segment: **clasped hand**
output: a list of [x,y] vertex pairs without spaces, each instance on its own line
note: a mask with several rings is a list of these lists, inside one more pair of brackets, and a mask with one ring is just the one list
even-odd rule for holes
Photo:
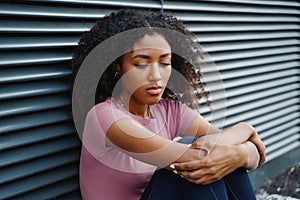
[[[190,147],[196,149],[201,149],[204,145],[206,149],[211,149],[208,155],[200,159],[187,162],[179,163],[174,163],[172,166],[175,171],[184,178],[189,181],[198,184],[209,184],[216,181],[221,179],[225,176],[229,174],[238,168],[247,166],[247,158],[249,154],[242,145],[233,145],[214,143],[208,142],[202,143],[204,142],[195,141]],[[265,147],[258,135],[256,130],[249,139],[248,141],[253,143],[255,145],[259,155],[259,161],[257,167],[260,167],[264,162],[266,158],[265,153]]]

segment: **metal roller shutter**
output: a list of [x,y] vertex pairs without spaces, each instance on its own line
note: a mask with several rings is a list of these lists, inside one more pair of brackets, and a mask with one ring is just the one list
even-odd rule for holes
[[[212,102],[215,113],[226,109],[226,121],[222,116],[212,119],[214,123],[222,122],[227,127],[239,121],[248,121],[258,129],[267,147],[268,162],[291,150],[299,147],[300,112],[299,105],[300,82],[299,57],[299,1],[213,0],[191,1],[167,1],[151,0],[145,1],[53,0],[36,0],[0,1],[0,131],[0,199],[81,199],[78,184],[78,160],[80,149],[80,142],[69,118],[70,104],[68,79],[70,75],[69,63],[74,49],[82,32],[88,30],[96,19],[123,6],[160,9],[172,12],[186,23],[189,29],[194,32],[218,67],[226,93],[226,107],[222,104],[224,96],[218,94],[220,90],[215,76],[216,70],[208,67],[204,70],[213,94]],[[208,109],[203,106],[202,113],[209,117]]]
[[[185,21],[190,30],[194,32],[218,68],[207,67],[204,71],[212,93],[212,106],[215,112],[225,111],[225,121],[222,115],[212,118],[212,123],[222,124],[225,128],[240,121],[247,121],[256,127],[267,147],[267,162],[300,146],[300,111],[299,107],[300,99],[300,73],[299,60],[300,56],[299,24],[300,20],[299,1],[258,1],[218,0],[188,1],[182,2],[165,0],[164,9],[172,12]],[[214,83],[219,81],[219,77],[215,76],[216,68],[220,74],[225,92],[223,96],[213,94],[220,92],[220,87],[214,87]],[[222,101],[218,98],[226,97],[226,104]],[[208,109],[203,109],[204,116]]]
[[160,1],[151,1],[144,3],[133,1],[124,2],[112,1],[54,1],[48,0],[27,1],[0,1],[0,52],[0,105],[0,199],[73,199],[81,199],[78,181],[78,163],[81,144],[69,116],[71,104],[69,78],[71,73],[69,63],[76,45],[83,31],[89,30],[97,18],[103,17],[104,15],[125,5],[161,9]]

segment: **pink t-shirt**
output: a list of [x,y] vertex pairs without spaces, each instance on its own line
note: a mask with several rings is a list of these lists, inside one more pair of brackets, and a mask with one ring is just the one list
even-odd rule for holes
[[199,114],[187,106],[178,102],[171,100],[162,100],[157,104],[149,106],[152,117],[151,119],[147,119],[136,116],[130,113],[121,106],[117,101],[109,97],[106,101],[96,105],[89,111],[86,118],[84,131],[82,141],[83,143],[80,164],[80,185],[82,196],[84,200],[118,200],[122,199],[129,200],[139,200],[151,177],[157,167],[137,160],[114,148],[105,145],[105,136],[107,131],[113,123],[121,119],[130,118],[134,120],[156,134],[171,140],[175,137],[181,135],[185,132],[196,117]]

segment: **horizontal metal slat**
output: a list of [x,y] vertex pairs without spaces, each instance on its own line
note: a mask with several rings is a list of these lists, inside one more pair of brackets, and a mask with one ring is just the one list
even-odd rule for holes
[[57,199],[68,200],[66,199],[73,200],[81,200],[81,196],[79,190],[79,182],[78,177],[75,176],[51,185],[40,188],[38,190],[34,190],[13,198],[15,200],[21,200],[28,199],[33,200],[38,197],[40,199]]
[[254,84],[259,82],[270,81],[279,78],[289,77],[289,79],[293,79],[294,76],[294,79],[299,79],[299,77],[297,77],[298,70],[296,69],[289,69],[291,70],[287,70],[280,72],[273,72],[266,74],[261,74],[251,77],[246,77],[229,80],[227,81],[228,80],[223,81],[225,88],[228,88],[240,86],[250,84]]
[[[298,102],[298,97],[297,93],[289,92],[291,93],[285,94],[284,94],[272,97],[273,98],[268,98],[255,101],[246,103],[244,104],[228,107],[227,106],[226,112],[226,116],[228,117],[237,115],[237,116],[242,113],[247,113],[252,111],[253,110],[259,110],[263,107],[265,106],[279,104],[280,106],[282,101],[283,103],[284,99],[290,105],[296,105]],[[285,97],[286,95],[286,99]]]
[[34,17],[61,18],[59,19],[68,18],[78,18],[82,19],[87,18],[98,18],[103,17],[108,13],[110,13],[106,10],[95,9],[87,8],[74,8],[55,6],[44,6],[28,4],[29,5],[23,4],[16,4],[12,5],[11,3],[0,3],[0,14],[3,16],[24,17]]
[[[211,75],[212,76],[205,75],[204,81],[207,83],[207,87],[206,85],[208,91],[220,90],[220,89],[224,90],[224,88],[229,89],[229,88],[240,87],[245,86],[243,85],[257,84],[260,82],[269,81],[271,82],[272,81],[276,82],[276,78],[280,78],[283,79],[286,77],[293,82],[297,82],[299,79],[299,77],[297,77],[297,73],[298,73],[297,69],[292,69],[281,72],[271,72],[267,74],[259,74],[255,76],[244,77],[240,78],[223,80],[222,79]],[[265,85],[270,85],[270,83],[266,82]],[[220,84],[222,84],[222,88],[220,88]]]
[[256,125],[260,125],[269,121],[273,119],[277,119],[279,117],[294,116],[296,119],[298,115],[299,117],[299,113],[297,113],[297,111],[299,108],[299,106],[295,105],[287,105],[291,107],[282,107],[284,105],[280,105],[281,107],[281,109],[277,109],[276,111],[273,105],[274,110],[271,107],[272,111],[268,113],[266,109],[262,110],[265,112],[260,114],[262,115],[252,118],[248,120],[251,124]]
[[[225,68],[224,65],[217,65],[214,67],[208,66],[203,68],[202,71],[204,79],[208,82],[214,80],[216,81],[222,77],[223,80],[229,79],[247,76],[251,76],[259,74],[272,72],[285,70],[289,69],[296,68],[300,65],[299,64],[296,60],[287,60],[289,61],[284,61],[277,63],[270,63],[272,64],[267,63],[262,65],[248,66],[250,67],[240,68],[235,68],[235,67],[229,70],[227,68],[227,64]],[[219,73],[220,77],[216,77],[215,73]],[[215,77],[215,79],[212,78]]]
[[[57,199],[68,199],[77,200],[81,200],[81,197],[80,190],[74,190],[76,191],[69,192],[69,193],[58,196]],[[74,181],[77,182],[79,181]],[[72,182],[74,182],[73,180]]]
[[81,144],[78,139],[73,136],[69,136],[61,138],[56,138],[52,140],[45,141],[41,143],[32,144],[14,149],[9,150],[5,151],[2,151],[0,157],[0,168],[5,167],[23,162],[37,158],[44,157],[48,156],[48,155],[56,153],[77,147]]
[[37,82],[24,83],[9,85],[0,86],[0,100],[4,100],[21,98],[48,95],[57,93],[66,92],[70,89],[70,84],[66,82],[60,81],[46,81],[44,82],[39,82],[37,85]]
[[50,170],[55,168],[61,166],[72,163],[78,160],[79,152],[80,154],[78,147],[77,149],[73,149],[68,151],[59,153],[60,154],[55,154],[45,157],[40,158],[33,160],[28,161],[23,163],[11,166],[5,168],[1,168],[0,181],[0,185],[6,184],[9,182],[16,181],[19,179],[40,173],[44,171]]
[[233,23],[240,22],[245,22],[249,23],[250,22],[254,23],[269,22],[277,22],[275,23],[284,22],[298,22],[300,18],[296,15],[293,16],[289,15],[276,15],[271,14],[267,15],[263,14],[248,14],[242,13],[244,14],[226,13],[222,13],[194,12],[194,13],[185,11],[187,12],[172,12],[172,14],[176,16],[179,19],[188,22],[200,22],[198,23],[207,22],[235,22]]
[[0,55],[0,67],[2,66],[21,65],[25,65],[32,64],[30,65],[37,64],[46,64],[57,63],[71,60],[73,53],[68,53],[65,51],[47,52],[43,52],[39,51],[41,52],[8,52],[4,55]]
[[67,36],[59,37],[36,36],[21,35],[23,36],[18,36],[0,37],[0,50],[12,50],[33,49],[54,48],[67,47],[72,47],[77,46],[79,39],[78,37]]
[[[192,31],[193,32],[236,32],[257,31],[276,31],[299,30],[300,26],[300,25],[299,25],[295,23],[285,23],[281,24],[269,23],[270,24],[265,23],[255,24],[257,23],[250,24],[252,23],[226,23],[228,24],[222,23],[203,23],[199,24],[185,23],[188,30]],[[0,32],[1,30],[1,25],[0,27]]]
[[[211,106],[212,106],[213,110],[223,110],[225,105],[227,109],[232,109],[236,107],[237,107],[236,110],[239,114],[239,112],[244,112],[248,110],[257,109],[262,106],[267,105],[269,105],[287,99],[297,99],[299,95],[299,91],[289,91],[284,94],[281,93],[276,95],[267,97],[263,96],[264,97],[258,98],[255,94],[251,94],[244,96],[239,96],[232,98],[226,100],[226,105],[222,104],[218,104],[213,102]],[[226,115],[229,116],[232,114],[228,112],[227,111]],[[262,93],[261,96],[263,95]]]
[[253,76],[264,73],[266,74],[270,72],[281,71],[283,71],[299,67],[299,63],[296,62],[298,61],[292,61],[288,62],[274,63],[272,64],[260,65],[253,67],[245,68],[235,69],[224,71],[221,72],[221,76],[223,80],[236,78],[241,77],[249,76]]
[[140,1],[132,0],[126,0],[122,1],[114,0],[71,0],[25,0],[23,1],[32,2],[43,2],[47,3],[64,4],[76,4],[93,5],[98,6],[96,5],[103,6],[112,6],[129,7],[148,8],[161,8],[161,4],[159,1],[155,0]]
[[282,7],[300,7],[300,3],[294,1],[282,0],[263,1],[259,0],[203,0],[201,1],[213,2],[217,2],[232,3],[247,4],[251,4],[264,6],[269,5],[274,5]]
[[245,32],[241,33],[239,32],[219,33],[212,32],[206,33],[196,33],[195,35],[197,39],[200,43],[218,42],[227,41],[234,41],[255,40],[263,40],[270,39],[291,38],[298,38],[300,37],[300,33],[299,32],[295,30],[296,31],[286,31],[266,32]]
[[0,190],[2,191],[0,194],[0,198],[2,199],[6,199],[11,198],[17,195],[31,191],[36,189],[36,190],[42,187],[71,177],[76,175],[78,173],[78,169],[68,165],[55,169],[57,170],[52,170],[42,174],[38,174],[24,179],[17,182],[14,182],[0,186]]
[[[284,131],[278,131],[276,135],[276,131],[275,134],[271,137],[267,138],[262,141],[264,141],[264,145],[266,146],[270,146],[276,143],[280,142],[286,138],[291,137],[295,137],[296,134],[297,136],[299,132],[300,131],[298,127],[296,126],[292,126],[294,127],[284,129]],[[300,138],[298,135],[298,140]]]
[[0,134],[4,134],[4,133],[32,128],[49,124],[57,123],[69,120],[69,117],[65,111],[61,110],[54,110],[50,111],[46,111],[35,113],[17,116],[1,119],[0,124]]
[[[242,95],[246,93],[250,93],[264,90],[269,89],[267,90],[272,89],[276,87],[277,86],[287,86],[290,84],[297,84],[296,88],[298,88],[298,84],[299,78],[295,76],[293,77],[288,77],[282,78],[279,80],[273,80],[266,82],[258,82],[257,84],[247,85],[241,85],[240,87],[226,88],[226,97],[230,98],[235,96]],[[209,97],[211,101],[223,100],[225,98],[224,93],[225,88],[222,82],[218,82],[220,83],[209,83],[209,84],[205,86],[206,90],[210,93]]]
[[[202,70],[203,73],[214,72],[216,71],[229,70],[241,68],[250,67],[261,65],[271,64],[285,62],[295,61],[299,59],[300,59],[300,57],[299,53],[291,53],[293,54],[278,55],[274,55],[262,57],[258,57],[252,58],[251,57],[243,59],[237,60],[232,60],[219,62],[211,64],[212,63],[208,63],[207,66],[203,67]],[[211,57],[210,60],[212,60]]]
[[33,21],[22,20],[24,21],[18,20],[20,21],[12,20],[1,20],[0,23],[0,33],[53,33],[79,33],[84,31],[88,31],[92,27],[93,23],[85,22],[86,23],[76,22],[63,22],[57,21],[58,22],[51,21],[53,22],[47,21]]
[[[276,95],[290,92],[290,95],[295,96],[300,96],[299,85],[297,82],[292,83],[288,80],[288,84],[276,87],[271,83],[276,83],[281,84],[280,80],[267,84],[263,83],[259,83],[256,85],[245,86],[228,89],[226,89],[226,99],[224,90],[214,91],[210,91],[209,98],[211,102],[211,107],[215,110],[224,109],[224,106],[228,106],[227,107],[241,104],[252,101],[256,101],[262,99],[269,98]],[[204,103],[200,98],[199,103]],[[226,100],[226,105],[224,103]]]
[[1,134],[0,137],[1,144],[0,145],[0,152],[10,149],[17,148],[21,146],[28,145],[35,143],[49,140],[60,137],[64,137],[72,134],[76,135],[76,131],[74,126],[70,123],[61,123],[59,124],[54,124],[50,126],[46,126],[34,128],[28,130],[22,131],[11,132],[8,134]]
[[296,8],[283,7],[271,6],[261,6],[247,5],[247,6],[230,3],[226,4],[227,3],[222,3],[194,2],[178,2],[168,1],[164,0],[164,8],[165,10],[169,10],[196,11],[203,11],[220,12],[241,13],[266,13],[266,14],[270,13],[279,14],[277,13],[284,14],[297,14],[298,12]]
[[273,48],[275,47],[268,48],[254,49],[239,51],[240,50],[234,51],[230,51],[219,53],[214,53],[216,52],[209,53],[210,56],[214,62],[232,60],[237,59],[250,58],[267,56],[276,55],[289,54],[296,53],[300,52],[300,47],[295,45],[296,46],[283,47],[279,47]]
[[247,41],[243,42],[239,41],[235,41],[218,43],[210,43],[203,45],[205,51],[208,52],[220,52],[238,50],[254,49],[263,48],[276,47],[276,48],[280,47],[296,45],[300,45],[300,43],[299,39],[294,38],[296,39],[285,39],[267,40],[263,40]]
[[284,118],[279,116],[276,118],[271,119],[271,120],[261,124],[258,126],[257,127],[258,131],[259,131],[263,132],[259,135],[263,138],[265,138],[270,137],[279,132],[283,132],[287,129],[293,127],[297,127],[297,123],[298,125],[300,122],[300,115],[295,112],[293,113],[284,117]]
[[268,154],[267,157],[266,162],[267,160],[267,162],[277,158],[292,150],[300,147],[300,141],[292,141],[294,142],[290,143],[289,144],[282,147],[273,152]]
[[22,114],[41,111],[45,110],[58,108],[70,105],[71,104],[71,100],[69,96],[63,95],[59,95],[55,96],[46,96],[27,99],[23,99],[13,100],[9,102],[0,102],[0,118],[5,117],[9,117],[9,116]]
[[[265,106],[261,108],[258,110],[254,110],[247,112],[241,113],[238,115],[231,116],[227,116],[227,108],[226,111],[226,120],[224,124],[226,127],[234,124],[241,121],[246,121],[250,123],[251,124],[256,125],[277,117],[281,115],[283,115],[282,116],[291,114],[295,112],[299,109],[299,106],[295,105],[295,101],[298,101],[296,100],[292,100],[290,101],[288,100],[286,105],[285,102],[278,103],[278,105],[271,105]],[[224,118],[223,112],[222,110],[221,115],[216,114],[219,111],[214,111],[215,116],[216,117],[212,120],[217,122],[217,123]]]
[[252,91],[254,92],[249,92],[248,90],[244,90],[239,88],[234,88],[234,92],[231,91],[233,90],[226,90],[226,92],[227,106],[231,106],[241,104],[250,101],[256,101],[260,99],[272,97],[270,96],[276,96],[280,94],[284,94],[291,93],[290,95],[294,96],[298,96],[300,95],[300,91],[295,91],[299,89],[299,84],[295,83],[290,84],[276,87],[263,90],[261,90],[258,88],[255,89],[256,85],[252,86],[250,86],[254,88]]
[[298,135],[300,134],[295,134],[278,141],[275,143],[269,146],[267,146],[266,151],[266,153],[270,153],[279,149],[296,141],[299,141],[300,136]]
[[60,78],[64,77],[68,77],[71,73],[70,67],[65,65],[57,65],[57,64],[52,66],[50,65],[42,65],[34,67],[15,67],[7,69],[4,69],[4,70],[0,68],[0,82],[1,84],[14,83],[28,81],[34,81],[48,79]]
[[264,123],[268,123],[271,120],[277,121],[277,118],[280,117],[284,117],[291,120],[296,118],[300,115],[297,112],[298,107],[296,105],[292,105],[292,107],[290,108],[281,108],[276,111],[271,112],[266,114],[268,115],[263,115],[266,113],[262,113],[262,115],[252,118],[248,120],[249,122],[250,123],[256,126],[258,126],[259,130],[263,129],[264,127]]

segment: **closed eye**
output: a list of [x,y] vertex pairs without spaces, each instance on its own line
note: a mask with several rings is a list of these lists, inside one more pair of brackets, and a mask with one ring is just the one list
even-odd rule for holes
[[145,64],[147,63],[143,64],[145,63],[141,64],[134,64],[135,67],[140,68],[145,68],[149,66],[149,64]]
[[161,63],[159,64],[163,67],[167,67],[171,65],[171,63]]

